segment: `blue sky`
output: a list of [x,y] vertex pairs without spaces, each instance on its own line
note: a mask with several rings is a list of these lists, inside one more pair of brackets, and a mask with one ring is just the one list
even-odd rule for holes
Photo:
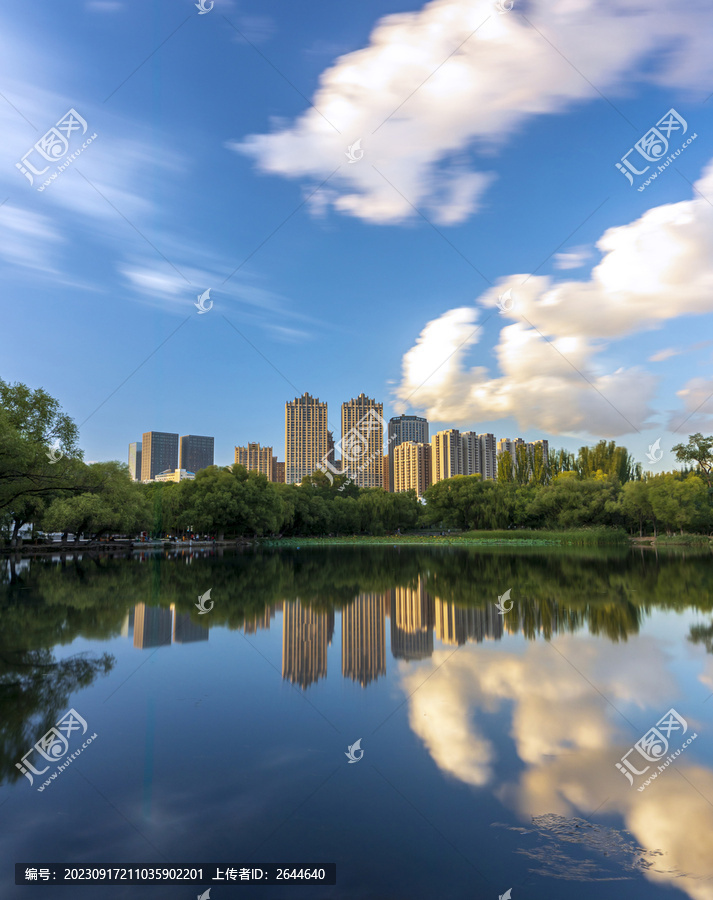
[[[8,49],[0,64],[0,118],[4,136],[0,169],[0,258],[4,284],[0,377],[49,390],[79,425],[86,460],[126,458],[128,444],[150,429],[215,435],[217,463],[231,463],[234,445],[259,440],[284,457],[284,402],[305,390],[329,402],[329,419],[338,438],[341,402],[363,392],[383,401],[387,417],[405,411],[428,416],[433,428],[451,427],[548,440],[571,449],[607,436],[627,445],[648,469],[645,451],[660,436],[665,469],[674,465],[670,447],[693,431],[713,432],[713,179],[711,138],[713,58],[707,46],[713,9],[701,0],[672,11],[662,0],[596,5],[580,0],[515,3],[505,13],[489,2],[363,3],[343,8],[317,0],[307,6],[219,1],[204,15],[190,2],[31,2],[0,14]],[[14,166],[72,107],[87,124],[87,135],[70,134],[69,153],[95,132],[97,137],[41,192]],[[651,184],[635,174],[631,186],[614,165],[672,108],[677,113],[662,160],[697,135]],[[200,316],[193,303],[207,288],[214,307]],[[501,316],[496,299],[510,288],[513,309]],[[360,138],[363,157],[351,164],[345,151]],[[648,164],[636,149],[629,157],[640,171]]]

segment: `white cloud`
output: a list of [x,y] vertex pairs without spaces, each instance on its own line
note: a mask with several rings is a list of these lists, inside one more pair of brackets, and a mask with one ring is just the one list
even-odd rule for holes
[[[481,334],[472,334],[481,314],[475,309],[457,308],[426,324],[416,343],[402,358],[402,380],[395,393],[402,402],[425,411],[430,419],[458,424],[514,416],[522,429],[533,427],[552,433],[615,436],[646,428],[654,414],[652,404],[658,378],[640,367],[602,361],[605,349],[611,361],[617,352],[608,342],[648,329],[659,328],[675,317],[713,312],[713,207],[704,197],[713,195],[713,164],[698,182],[692,200],[652,208],[630,224],[608,229],[596,245],[604,256],[587,281],[554,282],[550,277],[515,274],[481,295],[479,303],[494,310],[504,287],[512,288],[513,309],[504,315],[510,322],[501,329],[495,353],[501,374],[493,377],[485,367],[466,368],[466,362]],[[698,378],[683,389],[687,410],[692,411],[706,392],[706,381]]]
[[[491,176],[480,164],[475,167],[463,156],[475,149],[490,152],[535,116],[558,113],[598,97],[594,89],[612,96],[619,85],[642,82],[700,91],[713,77],[713,60],[706,41],[713,22],[713,7],[705,0],[697,0],[675,8],[666,0],[605,4],[587,0],[531,0],[526,17],[538,27],[536,31],[521,14],[495,15],[492,0],[433,0],[418,11],[388,15],[376,23],[367,47],[341,56],[322,74],[311,107],[290,124],[274,123],[273,133],[252,135],[229,146],[253,157],[264,172],[321,181],[340,166],[328,185],[337,194],[329,201],[337,210],[375,223],[399,222],[416,215],[411,204],[426,210],[441,224],[461,222],[477,208]],[[361,137],[365,155],[359,164],[348,165],[344,156],[347,145]],[[399,190],[387,183],[377,169]]]
[[17,265],[41,272],[54,274],[56,270],[53,260],[56,246],[65,240],[48,216],[26,210],[6,202],[0,209],[0,254],[7,264]]
[[[684,430],[685,435],[697,432],[710,432],[713,427],[713,378],[696,377],[691,379],[677,392],[677,396],[681,398],[683,410],[671,414],[667,427],[677,432]],[[681,441],[685,443],[685,436]]]
[[574,247],[567,251],[556,253],[554,257],[554,266],[556,269],[565,270],[577,268],[581,268],[591,256],[591,250],[586,246]]

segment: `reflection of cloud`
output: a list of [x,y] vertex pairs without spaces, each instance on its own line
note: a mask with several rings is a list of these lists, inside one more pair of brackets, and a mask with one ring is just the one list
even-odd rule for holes
[[[400,663],[400,670],[403,675],[403,687],[411,696],[409,706],[409,722],[412,729],[422,740],[439,767],[468,784],[479,786],[487,784],[492,776],[491,763],[494,755],[491,743],[480,736],[469,722],[469,708],[472,704],[472,698],[468,697],[469,672],[462,667],[450,667],[450,663],[443,668],[436,683],[431,679],[417,690],[423,679],[423,670],[429,666],[415,668],[411,665]],[[428,665],[438,666],[449,653],[443,652],[433,654]]]
[[[696,751],[687,749],[660,779],[639,793],[615,768],[615,763],[674,701],[677,690],[666,664],[666,649],[656,638],[640,637],[628,644],[625,656],[618,647],[592,639],[565,636],[552,642],[556,650],[543,643],[532,643],[519,655],[508,654],[500,647],[487,652],[464,645],[430,680],[423,679],[444,661],[439,654],[417,670],[402,668],[402,686],[409,698],[409,726],[421,738],[437,765],[444,771],[473,786],[485,786],[491,779],[495,750],[474,717],[478,710],[497,711],[503,703],[512,704],[511,736],[525,768],[516,779],[497,788],[498,797],[524,817],[587,815],[606,802],[606,813],[617,811],[641,846],[666,854],[661,862],[654,865],[648,855],[644,874],[649,880],[676,885],[695,900],[713,900],[713,887],[698,880],[713,875],[709,843],[713,828],[713,772],[684,755]],[[603,698],[642,724],[637,735]],[[558,863],[565,872],[572,861],[559,849]],[[619,866],[629,872],[634,862],[625,851]],[[696,732],[696,722],[679,709],[688,718],[689,736]],[[631,714],[630,709],[647,709],[645,714]],[[672,751],[682,743],[672,741]]]

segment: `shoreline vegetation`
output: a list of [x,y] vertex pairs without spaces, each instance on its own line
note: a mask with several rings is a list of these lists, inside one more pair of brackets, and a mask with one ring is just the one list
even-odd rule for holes
[[0,547],[24,551],[26,532],[32,546],[52,535],[62,539],[46,545],[52,553],[64,549],[107,549],[107,538],[120,545],[148,546],[140,538],[189,546],[189,537],[209,537],[211,546],[236,546],[260,542],[263,546],[290,546],[308,542],[344,544],[434,543],[479,545],[588,546],[603,544],[671,546],[709,545],[713,527],[713,436],[690,435],[688,443],[671,448],[682,470],[645,473],[626,448],[606,439],[573,453],[564,449],[530,459],[526,452],[499,455],[496,479],[483,480],[481,475],[457,475],[430,485],[420,499],[413,490],[394,494],[379,487],[361,488],[345,474],[330,476],[317,470],[297,484],[276,483],[240,465],[207,467],[198,471],[193,481],[144,483],[131,481],[127,464],[116,461],[85,463],[78,442],[78,428],[48,393],[0,380]]
[[273,549],[286,548],[294,549],[331,546],[356,547],[375,545],[387,547],[413,546],[448,547],[575,547],[602,546],[652,549],[691,548],[713,551],[713,536],[689,534],[640,538],[615,529],[589,529],[585,528],[560,531],[529,530],[434,533],[419,533],[339,536],[335,535],[245,538],[216,541],[160,540],[142,541],[126,539],[118,540],[80,541],[36,543],[25,542],[16,548],[0,547],[0,556],[44,556],[60,554],[106,554],[148,552],[166,550],[203,550],[265,547]]

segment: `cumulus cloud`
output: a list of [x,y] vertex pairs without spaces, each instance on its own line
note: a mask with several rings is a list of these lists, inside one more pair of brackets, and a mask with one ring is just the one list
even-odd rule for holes
[[[491,177],[488,163],[473,164],[468,155],[476,149],[491,151],[534,116],[559,113],[598,96],[591,86],[610,96],[619,84],[645,81],[700,91],[713,78],[713,62],[706,39],[713,22],[713,9],[706,0],[697,0],[675,8],[665,0],[627,0],[623,3],[584,0],[532,0],[527,6],[527,19],[516,11],[498,16],[491,0],[433,0],[418,11],[388,15],[376,23],[367,47],[344,55],[322,73],[311,107],[291,123],[276,122],[271,134],[254,134],[229,145],[253,157],[264,172],[321,181],[338,168],[330,183],[329,203],[337,210],[376,223],[395,223],[415,216],[412,203],[445,225],[460,222],[476,210]],[[345,158],[346,147],[360,137],[365,156],[359,163],[349,164]]]
[[[556,281],[547,276],[511,275],[479,297],[479,303],[495,316],[497,300],[505,287],[511,289],[512,308],[494,320],[510,322],[501,328],[495,352],[500,373],[494,376],[483,366],[468,368],[466,362],[482,332],[476,325],[488,321],[478,309],[460,308],[449,310],[425,326],[415,344],[402,358],[402,381],[395,392],[400,402],[425,411],[429,419],[463,425],[512,415],[523,429],[534,428],[556,434],[594,434],[612,437],[649,427],[655,411],[652,406],[658,378],[643,368],[602,362],[600,357],[615,358],[610,342],[649,329],[654,329],[679,316],[713,313],[713,207],[705,198],[713,195],[713,164],[698,182],[692,199],[650,209],[632,223],[608,229],[596,244],[603,257],[587,281]],[[713,389],[712,384],[701,378],[692,380],[678,393],[691,413]]]

